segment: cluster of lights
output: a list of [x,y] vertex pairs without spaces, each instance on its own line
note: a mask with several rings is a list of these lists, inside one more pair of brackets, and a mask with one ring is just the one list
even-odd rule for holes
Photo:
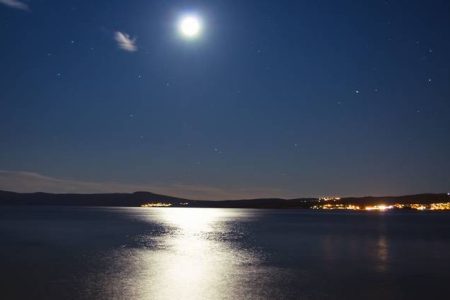
[[394,209],[407,209],[420,211],[429,210],[450,210],[450,202],[444,202],[442,203],[420,204],[415,203],[413,204],[396,204],[390,205],[382,204],[367,206],[363,206],[348,204],[329,204],[316,205],[312,207],[313,209],[332,210],[357,210],[374,211],[378,211],[382,212]]
[[450,210],[450,202],[446,202],[442,203],[434,203],[430,204],[430,210]]
[[316,205],[311,208],[315,209],[334,210],[360,210],[360,207],[356,205],[350,205],[352,204],[347,205],[341,204],[326,204],[322,205]]
[[398,208],[402,209],[403,208],[417,210],[450,210],[450,202],[441,202],[441,203],[421,204],[396,204],[395,207]]
[[146,203],[141,205],[141,207],[169,207],[173,205],[169,203],[156,202],[152,202],[154,203]]
[[398,209],[406,209],[421,210],[425,210],[430,209],[426,206],[428,205],[420,204],[395,204],[394,207]]
[[392,205],[386,206],[388,205],[381,204],[380,205],[368,206],[367,205],[364,209],[368,211],[384,211],[389,210],[394,208],[394,206]]
[[319,198],[319,201],[337,201],[341,199],[340,197],[335,197],[325,196],[327,197],[323,197]]

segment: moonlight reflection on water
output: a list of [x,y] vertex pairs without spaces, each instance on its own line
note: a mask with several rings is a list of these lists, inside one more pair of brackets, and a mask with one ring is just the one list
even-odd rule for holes
[[139,291],[139,297],[146,299],[217,299],[237,297],[246,289],[246,281],[250,280],[257,274],[263,282],[265,270],[261,268],[256,269],[252,267],[259,263],[260,258],[257,252],[244,249],[236,242],[241,238],[243,233],[237,228],[230,225],[230,221],[242,217],[252,217],[250,214],[233,210],[215,209],[153,208],[145,211],[149,214],[142,214],[140,219],[157,223],[166,229],[164,233],[155,237],[147,237],[153,240],[154,248],[139,250],[123,257],[126,261],[130,261],[129,255],[134,256],[134,270],[130,270],[134,279],[130,291]]

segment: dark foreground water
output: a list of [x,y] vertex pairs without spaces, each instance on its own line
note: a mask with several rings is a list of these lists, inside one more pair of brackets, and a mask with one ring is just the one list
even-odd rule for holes
[[391,213],[381,214],[335,213],[295,210],[195,209],[191,208],[82,208],[60,207],[0,207],[0,299],[291,299],[450,299],[450,213]]

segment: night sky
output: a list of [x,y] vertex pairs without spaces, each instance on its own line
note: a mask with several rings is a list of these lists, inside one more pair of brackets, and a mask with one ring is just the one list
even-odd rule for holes
[[[426,192],[446,192],[450,190],[450,0],[359,1],[336,0],[306,1],[117,1],[0,0],[0,184],[0,189],[23,191],[78,192],[147,190],[192,198],[290,197],[336,195],[390,195]],[[196,39],[182,38],[177,27],[180,17],[193,13],[201,19],[203,30]]]

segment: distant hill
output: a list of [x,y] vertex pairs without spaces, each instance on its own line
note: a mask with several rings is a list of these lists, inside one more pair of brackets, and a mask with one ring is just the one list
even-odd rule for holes
[[99,194],[68,194],[36,193],[20,193],[4,191],[0,191],[0,205],[54,205],[77,206],[113,206],[136,207],[149,203],[165,203],[177,207],[220,207],[253,208],[278,208],[301,207],[308,208],[310,203],[317,201],[315,198],[310,198],[289,200],[272,198],[268,199],[232,200],[215,201],[195,200],[186,199],[146,192]]
[[[270,198],[256,199],[211,201],[201,200],[193,200],[180,198],[164,195],[155,194],[150,192],[89,194],[68,194],[36,193],[20,193],[4,191],[0,191],[0,205],[54,205],[77,206],[97,206],[138,207],[150,203],[160,203],[169,204],[175,207],[206,207],[229,208],[310,208],[317,203],[321,203],[318,198],[300,198],[292,199]],[[410,203],[415,203],[426,204],[438,202],[450,202],[450,195],[443,194],[425,194],[401,196],[383,197],[346,197],[332,202],[336,203],[362,205],[371,205],[383,203],[387,205],[397,203],[405,204]]]
[[78,206],[126,206],[131,207],[138,206],[150,202],[160,202],[173,204],[187,201],[184,199],[164,195],[160,195],[148,192],[121,193],[85,194],[61,194],[43,193],[39,192],[35,193],[19,193],[4,191],[0,191],[0,205],[55,205]]

